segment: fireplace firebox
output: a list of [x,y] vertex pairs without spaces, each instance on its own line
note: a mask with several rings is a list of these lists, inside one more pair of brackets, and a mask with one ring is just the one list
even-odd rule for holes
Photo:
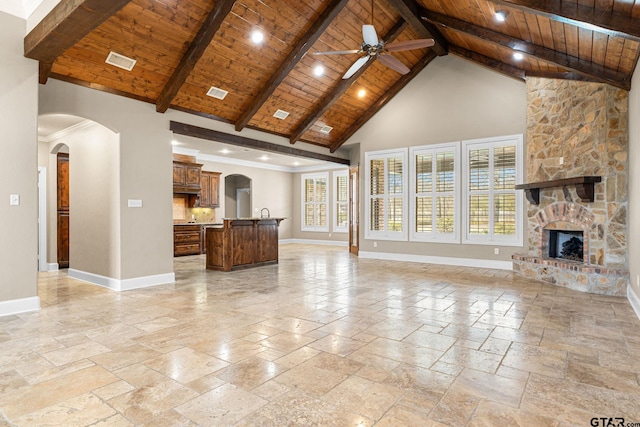
[[583,242],[584,236],[582,231],[558,230],[549,230],[549,251],[548,256],[551,258],[558,258],[575,261],[582,262],[584,261]]

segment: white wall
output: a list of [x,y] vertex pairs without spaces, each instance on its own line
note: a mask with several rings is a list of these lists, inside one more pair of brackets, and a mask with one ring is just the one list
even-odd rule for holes
[[[0,234],[2,238],[0,251],[0,315],[37,308],[39,304],[37,296],[37,161],[38,63],[23,57],[23,39],[26,33],[26,21],[0,11],[0,98],[0,124],[3,134],[0,144],[4,161],[0,171]],[[14,194],[20,196],[20,206],[9,206],[9,197]]]
[[627,240],[628,244],[628,262],[630,273],[630,281],[632,293],[629,296],[639,317],[640,317],[640,219],[640,175],[640,170],[637,165],[640,165],[640,71],[637,67],[632,82],[632,88],[629,94],[629,214],[629,236]]
[[[525,133],[526,121],[526,87],[524,83],[478,66],[452,55],[437,58],[430,64],[346,143],[360,143],[360,192],[364,195],[365,162],[364,157],[366,152],[401,147],[407,147],[497,136]],[[360,251],[432,256],[485,259],[510,262],[512,253],[521,252],[523,247],[500,246],[500,255],[494,255],[495,246],[379,241],[376,249],[373,245],[373,241],[364,239],[365,198],[360,197]]]

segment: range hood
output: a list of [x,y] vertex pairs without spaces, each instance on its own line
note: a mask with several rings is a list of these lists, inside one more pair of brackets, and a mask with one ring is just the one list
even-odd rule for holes
[[201,187],[187,186],[178,185],[174,185],[173,188],[173,193],[176,194],[180,194],[195,195],[199,196],[201,193]]

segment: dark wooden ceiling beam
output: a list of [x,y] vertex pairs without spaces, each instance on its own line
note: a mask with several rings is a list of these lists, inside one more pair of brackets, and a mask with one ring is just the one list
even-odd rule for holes
[[61,0],[51,11],[24,39],[24,56],[33,59],[40,61],[39,78],[40,83],[46,83],[54,61],[68,49],[128,4],[130,0]]
[[269,79],[252,102],[243,112],[235,124],[236,131],[240,131],[248,124],[251,119],[268,99],[282,82],[301,60],[312,46],[346,5],[349,0],[332,0],[322,13],[287,56],[278,69]]
[[438,56],[434,51],[431,50],[426,53],[416,65],[415,64],[408,74],[404,75],[390,88],[362,115],[342,134],[340,138],[331,145],[330,151],[334,152],[339,148],[359,129],[368,121],[396,95],[432,61]]
[[423,19],[427,19],[433,23],[447,27],[482,40],[491,42],[525,54],[585,76],[588,80],[603,82],[627,90],[631,88],[631,82],[627,75],[581,59],[566,54],[521,40],[480,26],[445,15],[430,11],[423,11]]
[[244,147],[275,153],[336,163],[346,165],[350,164],[349,159],[342,158],[304,150],[245,137],[238,135],[222,132],[174,121],[170,121],[170,130],[175,133],[182,135]]
[[540,71],[526,71],[526,77],[540,77],[550,79],[567,80],[580,81],[589,82],[600,83],[602,82],[598,79],[591,78],[583,74],[576,73],[572,72],[562,72]]
[[484,66],[497,72],[521,81],[525,81],[526,75],[525,70],[513,66],[502,62],[493,58],[488,57],[466,49],[456,45],[450,45],[450,53],[453,53],[478,65]]
[[163,88],[156,103],[156,111],[163,113],[167,110],[178,92],[208,47],[226,17],[230,12],[235,3],[235,0],[221,0],[217,1],[194,38],[169,79]]
[[[316,107],[307,117],[292,133],[290,137],[290,143],[293,144],[301,138],[303,134],[309,130],[313,125],[342,95],[350,86],[354,84],[361,75],[373,64],[374,60],[370,60],[348,79],[344,80],[340,80],[338,84],[326,95]],[[405,29],[408,24],[402,18],[381,38],[386,42],[391,42]]]
[[572,2],[552,0],[490,0],[497,5],[516,9],[524,12],[546,17],[553,20],[585,29],[609,35],[634,40],[640,43],[640,26],[637,19],[622,13],[582,5],[578,2]]
[[421,19],[421,13],[422,7],[414,0],[388,0],[389,4],[400,14],[403,19],[407,22],[424,38],[431,38],[435,41],[435,45],[432,48],[439,56],[446,55],[448,51],[448,42],[438,29],[428,22]]

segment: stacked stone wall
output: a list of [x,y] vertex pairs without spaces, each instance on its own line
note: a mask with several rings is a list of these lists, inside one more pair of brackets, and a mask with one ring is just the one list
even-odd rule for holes
[[[526,276],[552,282],[558,285],[590,292],[624,296],[628,279],[627,268],[628,180],[628,92],[605,84],[541,78],[527,78],[526,182],[539,182],[583,176],[600,176],[603,182],[595,184],[595,202],[583,202],[572,187],[540,189],[540,205],[527,204],[527,254],[514,255],[514,270]],[[544,225],[539,216],[558,209],[586,210],[593,219],[586,227],[581,222],[569,224],[568,229],[584,228],[586,248],[585,262],[575,265],[571,262],[549,260],[545,252]],[[560,222],[565,221],[561,216],[550,220]]]
[[627,269],[628,177],[628,92],[605,84],[540,78],[527,78],[528,109],[527,114],[527,182],[536,182],[581,176],[602,176],[602,182],[595,185],[595,201],[591,203],[581,201],[572,188],[541,189],[540,205],[528,205],[529,230],[528,237],[528,250],[530,254],[538,254],[541,228],[535,217],[539,211],[556,202],[568,202],[583,206],[594,214],[594,221],[589,230],[589,263],[610,268]]

